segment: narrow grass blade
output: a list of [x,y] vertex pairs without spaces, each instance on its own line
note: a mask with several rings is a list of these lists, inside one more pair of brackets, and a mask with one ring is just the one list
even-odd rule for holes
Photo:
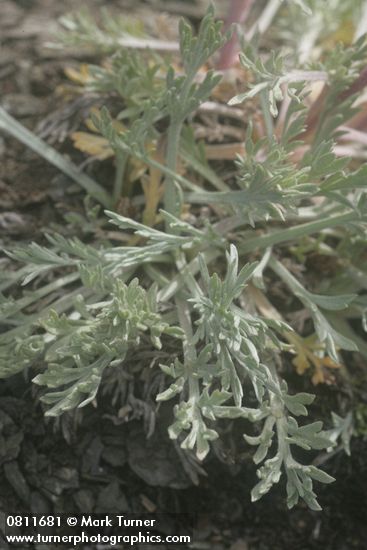
[[66,159],[53,148],[26,128],[10,115],[0,106],[0,130],[4,130],[12,136],[20,141],[59,169],[79,185],[91,196],[100,202],[104,207],[112,207],[112,199],[104,189],[87,175],[79,171],[77,167],[71,162]]

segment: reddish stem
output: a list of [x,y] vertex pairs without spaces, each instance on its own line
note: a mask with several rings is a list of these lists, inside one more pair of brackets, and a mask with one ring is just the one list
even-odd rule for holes
[[[302,134],[302,139],[308,141],[309,137],[314,133],[321,113],[324,107],[324,102],[329,90],[328,85],[325,85],[319,96],[310,108],[306,122],[306,132]],[[367,86],[367,67],[365,67],[360,74],[352,84],[338,96],[338,101],[342,102],[362,90]],[[355,121],[361,122],[358,116]],[[347,124],[350,126],[356,127],[355,124]]]
[[[231,38],[222,48],[220,52],[220,56],[216,67],[220,70],[224,70],[228,69],[236,63],[240,49],[239,44],[239,40],[236,32],[234,32]],[[255,0],[231,0],[229,12],[224,25],[224,32],[234,23],[244,23],[251,8]]]
[[362,71],[359,76],[351,85],[348,89],[341,93],[339,97],[342,101],[360,91],[365,87],[367,86],[367,67],[365,67]]

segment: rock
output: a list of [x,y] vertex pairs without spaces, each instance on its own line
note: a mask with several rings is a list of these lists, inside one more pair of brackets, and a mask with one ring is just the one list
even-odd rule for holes
[[186,488],[193,484],[185,472],[175,449],[168,437],[164,437],[157,429],[152,436],[148,440],[141,424],[129,432],[128,443],[128,460],[130,468],[142,479],[149,485],[167,487],[178,489]]
[[246,541],[242,539],[239,539],[231,545],[230,550],[250,550]]
[[4,464],[4,473],[6,478],[13,488],[18,497],[25,503],[28,505],[30,501],[30,490],[22,473],[19,468],[18,464],[15,461]]
[[125,496],[121,491],[119,485],[118,481],[114,481],[109,484],[99,493],[97,505],[94,513],[113,513],[128,512],[130,511],[130,507]]

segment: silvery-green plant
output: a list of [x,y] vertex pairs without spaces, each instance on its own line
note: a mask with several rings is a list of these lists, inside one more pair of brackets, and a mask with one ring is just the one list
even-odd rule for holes
[[[152,227],[109,210],[105,215],[131,243],[120,247],[105,242],[87,246],[78,239],[54,235],[47,236],[48,246],[36,244],[16,247],[6,254],[25,265],[17,271],[6,271],[1,275],[0,290],[6,293],[17,280],[32,287],[20,297],[1,296],[0,375],[6,377],[28,368],[38,371],[33,381],[46,389],[40,399],[48,406],[45,414],[55,416],[96,400],[106,372],[120,372],[126,368],[127,354],[143,345],[175,349],[171,364],[165,360],[160,366],[167,384],[157,395],[157,401],[171,401],[174,409],[168,435],[203,460],[210,450],[210,443],[220,436],[217,420],[243,418],[253,424],[252,433],[243,435],[246,442],[256,448],[253,459],[258,466],[259,481],[252,491],[252,500],[258,500],[286,475],[288,507],[294,506],[301,497],[314,510],[320,509],[313,488],[313,481],[328,483],[334,479],[310,463],[304,464],[294,457],[296,446],[306,451],[331,448],[340,434],[348,446],[342,419],[330,430],[324,430],[321,421],[303,423],[314,396],[307,393],[292,393],[277,371],[287,352],[295,353],[292,327],[278,315],[266,314],[255,298],[265,301],[269,275],[281,283],[309,311],[319,345],[318,356],[340,363],[340,350],[358,350],[358,338],[348,324],[348,315],[362,317],[367,305],[359,291],[367,288],[367,270],[362,261],[348,255],[348,244],[364,246],[367,217],[365,166],[350,171],[348,159],[336,156],[332,131],[349,117],[353,95],[338,103],[334,100],[349,88],[367,52],[362,39],[349,51],[319,68],[320,79],[333,84],[326,101],[326,114],[320,118],[318,132],[298,163],[291,159],[305,144],[302,139],[309,111],[304,104],[308,80],[314,81],[316,73],[297,66],[287,77],[281,54],[263,62],[249,44],[240,60],[256,79],[249,92],[231,101],[239,103],[261,94],[261,108],[268,135],[256,141],[249,123],[244,154],[236,160],[237,176],[230,184],[220,179],[196,154],[196,142],[186,128],[201,103],[208,99],[221,77],[210,70],[200,81],[197,72],[226,41],[210,8],[201,24],[197,37],[184,21],[180,27],[181,75],[169,67],[150,97],[144,93],[143,102],[131,103],[139,116],[122,132],[105,108],[92,121],[120,159],[134,158],[163,174],[164,192],[158,227]],[[352,290],[342,276],[328,282],[321,291],[307,288],[282,258],[302,249],[342,255],[346,270],[356,273]],[[151,145],[162,137],[156,121],[168,119],[166,156],[163,163],[151,154]],[[177,172],[179,157],[193,162],[192,168],[207,180],[206,188]],[[278,101],[289,102],[280,133],[273,130]],[[220,216],[201,219],[194,215],[201,204],[220,209]],[[146,81],[147,73],[139,69],[139,64],[127,62],[130,73]],[[182,216],[184,204],[190,206],[194,219]],[[119,56],[116,70],[126,71],[123,56]],[[116,90],[117,76],[105,84]],[[103,74],[94,72],[99,88]],[[284,92],[284,86],[292,83],[294,88]]]

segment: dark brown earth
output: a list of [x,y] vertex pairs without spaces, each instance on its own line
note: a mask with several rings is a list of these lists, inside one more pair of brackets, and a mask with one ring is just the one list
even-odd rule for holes
[[[66,415],[59,421],[46,420],[25,374],[0,382],[0,513],[76,513],[173,512],[178,514],[193,513],[195,522],[195,542],[192,548],[222,550],[308,550],[317,549],[334,550],[367,549],[367,439],[353,438],[351,458],[340,451],[325,462],[324,468],[337,479],[333,485],[319,488],[322,513],[311,512],[302,504],[289,512],[283,502],[284,487],[280,486],[258,503],[250,504],[249,493],[255,482],[254,467],[238,434],[227,435],[204,464],[205,476],[193,458],[185,455],[167,439],[164,413],[152,436],[147,440],[145,429],[155,410],[139,401],[139,387],[129,403],[135,420],[123,424],[106,396],[100,401],[98,409],[88,408],[82,416]],[[71,156],[77,164],[83,160],[72,149],[69,141],[59,139],[79,124],[80,111],[74,106],[73,116],[65,120],[57,119],[62,100],[56,89],[66,82],[64,67],[75,62],[75,58],[49,52],[43,45],[54,35],[56,18],[76,4],[70,0],[2,0],[0,8],[0,103],[15,117],[31,129],[49,129],[51,121],[57,121],[57,133],[48,137],[57,149]],[[0,134],[0,227],[1,243],[7,246],[16,241],[41,240],[45,229],[63,225],[65,212],[83,212],[83,194],[63,175],[14,140]],[[89,0],[88,7],[107,5],[113,9],[132,10],[133,2]],[[326,388],[318,399],[320,409],[326,411],[332,408],[335,396]],[[195,4],[168,2],[169,6],[176,12],[185,5],[190,13],[195,13]],[[145,3],[160,9],[163,3],[153,1]],[[0,550],[8,548],[0,533]]]
[[[167,438],[163,415],[151,438],[146,439],[141,402],[136,399],[131,404],[137,420],[121,424],[114,407],[103,400],[96,409],[90,408],[83,413],[83,421],[73,415],[65,415],[60,422],[45,421],[40,406],[36,405],[27,383],[18,376],[1,384],[0,407],[0,481],[1,485],[0,510],[6,513],[61,514],[96,513],[170,513],[183,514],[182,524],[187,524],[184,514],[193,513],[195,548],[246,550],[326,549],[335,550],[365,549],[367,530],[366,518],[367,496],[366,486],[367,468],[367,444],[359,439],[353,439],[351,458],[340,452],[323,465],[337,480],[332,486],[318,487],[323,512],[312,512],[301,504],[289,512],[285,507],[283,485],[255,504],[250,504],[249,493],[256,480],[253,466],[239,437],[235,435],[224,437],[225,442],[203,465],[206,475],[197,475],[197,465],[176,449]],[[171,525],[162,519],[161,528],[170,532]],[[0,549],[8,548],[0,538]]]

